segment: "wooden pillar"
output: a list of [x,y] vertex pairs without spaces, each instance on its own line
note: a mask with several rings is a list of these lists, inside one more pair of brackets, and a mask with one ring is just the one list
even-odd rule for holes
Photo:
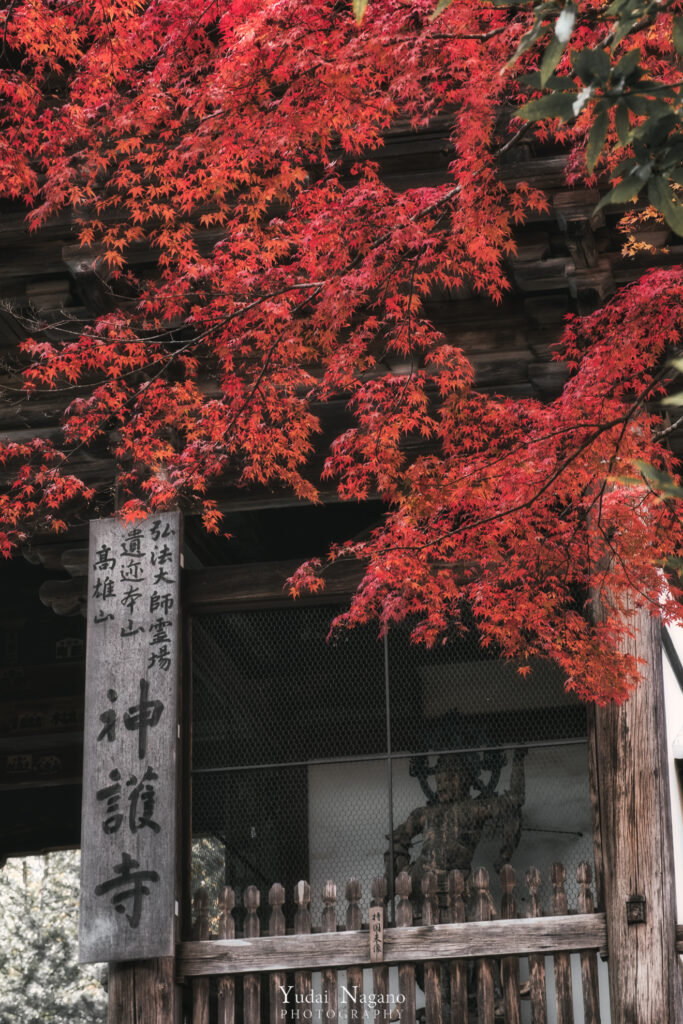
[[175,1024],[176,1018],[174,964],[174,958],[169,957],[143,961],[136,961],[128,963],[110,963],[109,968],[108,993],[109,1000],[108,1024]]
[[[609,979],[612,1022],[616,1024],[681,1024],[683,1017],[675,949],[675,891],[665,725],[660,624],[645,611],[637,611],[629,627],[632,636],[623,636],[622,649],[642,660],[643,681],[626,703],[594,709],[594,752],[592,785],[597,796],[602,877],[599,890],[607,918]],[[645,922],[629,923],[629,916],[637,915],[638,897],[644,897]]]

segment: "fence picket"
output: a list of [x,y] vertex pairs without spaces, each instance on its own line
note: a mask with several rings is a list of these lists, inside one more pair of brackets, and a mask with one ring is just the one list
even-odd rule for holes
[[[520,1024],[521,1018],[521,1010],[519,990],[519,958],[515,956],[501,957],[500,965],[501,983],[505,1017],[505,1024]],[[516,896],[515,898],[516,872],[508,863],[500,870],[500,878],[503,892],[501,902],[501,919],[516,919],[517,915]]]
[[[235,977],[221,977],[218,982],[218,1013],[217,1024],[234,1024],[235,1018]],[[235,905],[235,895],[233,889],[226,886],[222,891],[219,901],[221,912],[218,935],[219,939],[235,939],[235,924],[232,914]]]
[[[269,1016],[270,1024],[280,1024],[284,1018],[283,1014],[285,1007],[283,989],[286,985],[286,973],[276,971],[269,974]],[[270,936],[284,936],[286,932],[284,913],[282,909],[285,899],[285,889],[280,883],[274,883],[269,890],[268,902],[270,906],[269,929]]]
[[[494,1024],[494,994],[493,961],[489,958],[479,958],[477,964],[477,996],[478,1018],[479,1024]],[[472,881],[476,890],[475,921],[490,921],[492,917],[492,902],[489,889],[489,874],[487,870],[479,867],[474,873]]]
[[[411,927],[413,923],[413,908],[411,900],[412,884],[411,878],[406,871],[402,871],[396,878],[395,891],[398,897],[398,902],[396,912],[396,927]],[[399,991],[404,1000],[401,1013],[402,1018],[407,1022],[415,1021],[416,1012],[415,997],[415,969],[413,964],[401,964],[398,969]]]
[[[324,1019],[334,1024],[338,1017],[338,974],[336,968],[324,968],[322,972],[322,984]],[[322,896],[324,906],[322,914],[322,932],[337,932],[336,902],[337,898],[337,888],[335,882],[329,881],[324,886]]]
[[[424,961],[424,981],[426,1024],[442,1024],[442,1003],[441,970],[439,961]],[[422,908],[422,926],[439,924],[439,909],[437,891],[437,880],[435,875],[430,872],[423,877],[421,885],[423,895]]]
[[[594,951],[585,951],[580,954],[585,1024],[600,1024],[600,1011],[598,985],[598,973],[597,956]],[[579,884],[578,907],[579,913],[590,913],[594,912],[592,891],[590,887],[592,880],[592,870],[589,864],[584,861],[577,867],[576,877]]]
[[[294,922],[294,930],[296,934],[309,934],[311,930],[310,899],[310,884],[305,881],[298,881],[295,890],[295,901],[297,905]],[[299,1005],[306,1005],[306,997],[311,991],[311,971],[296,971],[294,975],[294,989]]]
[[[209,1024],[209,1000],[210,978],[193,978],[192,986],[193,1024]],[[198,940],[205,940],[209,938],[209,897],[207,889],[201,886],[194,894],[195,921],[193,927],[193,939]]]
[[[530,954],[528,958],[531,1008],[531,1018],[532,1024],[547,1024],[547,1007],[545,985],[545,957],[540,954]],[[538,893],[541,883],[541,873],[536,867],[530,867],[526,874],[526,881],[529,894],[527,917],[542,917],[543,913]]]
[[[259,974],[244,974],[243,986],[244,1024],[260,1024],[260,1010],[261,980]],[[258,910],[260,903],[260,893],[256,886],[247,886],[244,896],[244,903],[246,911],[244,926],[244,938],[258,938],[260,934],[260,924],[258,914]]]
[[[451,961],[449,973],[450,979],[450,1024],[468,1024],[467,961],[458,959]],[[451,923],[465,923],[466,915],[463,897],[465,885],[463,873],[455,868],[448,875],[448,915]]]
[[[557,1007],[557,1024],[573,1024],[574,1020],[570,954],[566,952],[559,952],[554,954],[554,971]],[[568,902],[565,890],[566,870],[563,864],[559,862],[554,862],[551,869],[551,878],[553,890],[551,907],[553,915],[566,915],[568,911]]]
[[[381,965],[375,965],[372,970],[373,974],[373,987],[378,1006],[377,1015],[374,1019],[382,1024],[388,1024],[391,1012],[386,1001],[389,991],[389,967]],[[371,906],[376,907],[382,907],[384,925],[386,929],[387,919],[386,909],[387,895],[387,882],[385,876],[376,876],[371,883]]]
[[[362,891],[360,882],[355,878],[349,880],[346,887],[345,894],[347,902],[346,925],[347,931],[360,931],[362,927],[362,913],[359,903]],[[346,973],[348,990],[355,994],[357,1005],[362,1005],[361,1000],[363,992],[363,971],[361,967],[355,966],[349,966]]]

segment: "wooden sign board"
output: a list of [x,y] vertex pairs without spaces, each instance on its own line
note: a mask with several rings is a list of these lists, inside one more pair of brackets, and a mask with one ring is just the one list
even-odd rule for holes
[[80,962],[122,961],[172,955],[175,941],[176,756],[178,743],[177,700],[180,659],[180,613],[179,600],[181,519],[179,513],[165,513],[128,526],[115,519],[94,521],[90,527],[82,827],[80,931]]

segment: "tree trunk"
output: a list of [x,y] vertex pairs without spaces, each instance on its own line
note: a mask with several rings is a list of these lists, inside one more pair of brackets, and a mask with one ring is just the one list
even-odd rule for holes
[[[600,888],[607,917],[609,979],[612,1021],[616,1024],[681,1024],[683,1017],[675,944],[675,894],[661,651],[661,625],[645,610],[636,612],[628,627],[633,635],[622,637],[621,648],[639,658],[645,679],[625,704],[595,708],[595,755],[593,786],[597,792],[603,879]],[[631,897],[645,897],[645,923],[628,923],[627,903]]]

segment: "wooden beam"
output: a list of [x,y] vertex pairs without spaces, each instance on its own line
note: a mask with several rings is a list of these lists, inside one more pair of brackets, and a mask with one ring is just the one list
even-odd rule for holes
[[[253,605],[292,605],[295,601],[287,592],[286,581],[301,564],[301,559],[281,562],[270,562],[221,566],[185,572],[183,578],[183,601],[185,609],[191,613],[208,610],[213,608],[246,607]],[[343,561],[331,565],[324,571],[325,588],[322,592],[297,598],[297,604],[328,604],[351,596],[362,578],[363,568],[357,562]]]
[[148,1024],[173,1024],[176,1019],[176,997],[173,958],[161,958],[152,960],[113,964],[109,965],[108,995],[109,1001],[108,1024],[133,1024],[137,1022]]
[[[661,653],[660,624],[644,609],[635,608],[621,639],[621,649],[639,660],[645,679],[623,705],[610,704],[595,710],[595,732],[597,763],[597,790],[603,870],[602,888],[609,940],[609,974],[612,1020],[621,1022],[682,1024],[683,1010],[675,951],[676,941],[675,894]],[[644,922],[634,922],[635,899],[644,899]]]
[[[387,929],[384,933],[383,963],[509,955],[592,949],[601,949],[606,943],[605,914],[596,913],[528,919],[490,921]],[[301,970],[339,967],[372,963],[369,931],[344,932],[311,934],[180,943],[176,955],[177,971],[182,976],[230,974],[263,971]]]

